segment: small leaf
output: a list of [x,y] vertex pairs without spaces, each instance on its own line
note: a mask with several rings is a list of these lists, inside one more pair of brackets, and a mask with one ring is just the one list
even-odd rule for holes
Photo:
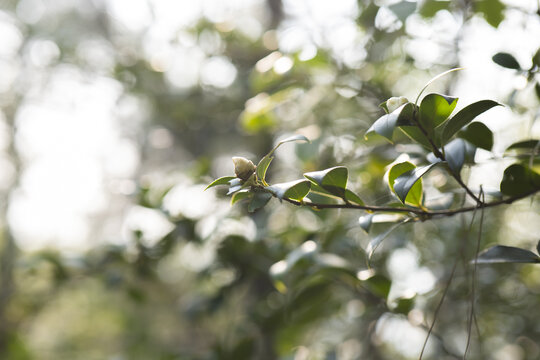
[[402,1],[397,3],[396,3],[389,6],[388,7],[396,16],[398,19],[404,23],[408,16],[409,16],[415,12],[416,8],[416,2],[406,1]]
[[259,162],[256,168],[256,172],[257,178],[261,181],[263,185],[267,186],[267,184],[265,178],[267,170],[270,164],[273,159],[273,156],[265,155]]
[[248,206],[248,212],[252,213],[265,206],[273,196],[270,193],[261,191],[256,191],[253,196]]
[[390,292],[391,287],[392,283],[390,279],[382,275],[378,274],[374,274],[374,275],[365,280],[364,285],[366,288],[374,294],[384,299],[387,299]]
[[412,220],[411,218],[406,218],[400,222],[395,224],[389,228],[389,229],[382,233],[371,239],[367,246],[366,251],[369,260],[372,256],[375,251],[382,242],[385,239],[397,228],[401,225],[402,225]]
[[342,198],[345,197],[345,193],[348,177],[348,168],[341,166],[337,166],[329,169],[313,172],[305,173],[304,176],[312,182],[318,185],[327,191]]
[[456,106],[458,98],[432,93],[424,97],[420,105],[419,111],[421,124],[428,133],[432,136],[434,128],[438,126],[442,123],[449,117]]
[[[497,245],[486,250],[480,253],[475,263],[481,264],[504,263],[540,263],[540,257],[532,252],[524,249],[519,248],[500,245]],[[472,262],[474,263],[474,259]]]
[[442,132],[441,139],[441,144],[443,145],[447,143],[450,138],[479,115],[493,107],[501,104],[491,100],[482,100],[467,106],[458,112],[457,114],[447,121]]
[[362,229],[368,234],[371,227],[374,214],[368,214],[359,218],[359,224]]
[[233,194],[231,198],[231,205],[233,205],[238,202],[250,197],[253,194],[247,190],[243,190],[245,191],[239,191]]
[[366,139],[374,132],[384,137],[392,142],[393,131],[399,123],[411,123],[412,121],[413,111],[414,105],[410,103],[406,103],[398,108],[392,112],[384,115],[377,119],[368,130],[365,135]]
[[537,82],[535,85],[535,87],[534,87],[537,98],[540,100],[540,83]]
[[229,182],[237,177],[233,176],[225,176],[215,180],[207,186],[204,190],[206,190],[212,187],[220,185],[229,185]]
[[[413,170],[417,167],[409,162],[403,162],[394,165],[390,170],[388,176],[388,184],[391,190],[399,196],[396,192],[394,187],[396,179],[403,174]],[[421,203],[423,190],[422,181],[415,183],[409,191],[404,200],[399,199],[405,203],[412,204],[418,207]]]
[[499,65],[506,68],[518,70],[522,70],[520,65],[513,55],[503,52],[499,52],[492,57],[493,62],[494,62]]
[[347,203],[351,203],[357,205],[364,205],[364,203],[360,197],[356,194],[350,190],[346,189],[345,190],[345,197],[344,199]]
[[451,2],[447,1],[431,0],[427,0],[423,2],[419,11],[420,15],[426,18],[432,18],[437,12],[441,10],[448,10]]
[[406,172],[401,175],[395,179],[393,186],[394,186],[394,191],[403,204],[409,192],[413,187],[416,182],[430,170],[434,166],[438,164],[436,163],[425,166],[416,168],[412,170]]
[[485,124],[478,122],[473,122],[462,131],[458,132],[458,137],[466,140],[475,146],[486,150],[491,151],[493,144],[493,134],[489,128]]
[[503,178],[500,185],[501,192],[505,195],[512,196],[517,196],[532,192],[540,188],[540,175],[521,164],[514,164],[506,168],[503,175]]
[[500,0],[479,0],[474,2],[475,9],[477,12],[481,12],[488,23],[496,29],[504,19],[504,11],[506,7]]
[[540,140],[530,139],[532,140],[527,140],[518,142],[511,145],[505,150],[505,153],[511,152],[515,152],[519,155],[538,155],[540,151]]
[[311,187],[311,182],[307,180],[303,179],[299,179],[291,182],[275,184],[270,186],[266,187],[266,189],[273,193],[277,198],[281,200],[284,198],[300,201],[307,195]]
[[464,140],[459,138],[452,141],[444,147],[444,151],[446,160],[449,167],[453,173],[459,177],[461,169],[466,162],[474,162],[474,156],[476,151],[476,147]]

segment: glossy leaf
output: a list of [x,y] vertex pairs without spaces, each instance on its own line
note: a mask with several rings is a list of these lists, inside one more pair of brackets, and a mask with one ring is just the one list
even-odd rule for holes
[[433,130],[442,123],[449,117],[456,106],[458,98],[432,93],[427,95],[423,98],[419,108],[420,122],[429,135],[433,134]]
[[447,143],[452,137],[454,135],[465,126],[475,119],[479,115],[493,107],[501,104],[491,100],[482,100],[467,106],[461,110],[454,116],[445,123],[442,131],[441,138],[441,144],[443,145]]
[[444,151],[446,160],[448,165],[451,170],[455,175],[459,176],[461,170],[464,164],[468,162],[474,162],[474,156],[476,151],[476,147],[464,140],[459,138],[452,141],[444,147]]
[[372,126],[368,130],[365,135],[366,139],[371,134],[375,132],[392,142],[393,133],[395,128],[401,123],[407,124],[412,122],[412,117],[414,105],[410,103],[406,103],[390,113],[382,116],[374,122]]
[[313,172],[305,173],[304,176],[312,182],[318,185],[327,191],[340,197],[344,197],[348,178],[348,168],[341,166],[337,166],[329,169]]
[[485,124],[478,122],[473,122],[462,131],[458,132],[458,137],[466,140],[475,146],[486,150],[491,151],[493,144],[493,134],[489,128]]
[[480,253],[475,263],[483,264],[504,263],[540,263],[540,257],[532,252],[524,249],[509,246],[497,245],[486,250]]
[[222,185],[230,185],[229,182],[234,179],[236,179],[236,177],[234,176],[225,176],[215,180],[207,186],[204,190],[206,190],[215,186]]
[[503,175],[503,178],[500,185],[500,190],[504,195],[515,196],[521,195],[532,192],[540,188],[540,175],[521,164],[514,164],[506,168]]
[[[388,184],[391,190],[399,196],[396,192],[394,187],[397,178],[406,173],[415,169],[415,165],[409,162],[402,162],[394,165],[390,170],[388,176]],[[423,186],[421,181],[420,181],[413,184],[406,195],[402,201],[401,197],[400,200],[404,203],[412,204],[418,207],[421,203],[422,199]]]
[[291,182],[275,184],[270,186],[266,187],[266,189],[273,193],[277,198],[281,200],[284,198],[300,201],[307,195],[311,187],[311,182],[307,180],[303,179],[299,179]]
[[521,68],[520,64],[519,63],[515,58],[514,56],[508,53],[503,52],[499,52],[492,57],[493,62],[503,67],[511,69],[520,70]]
[[254,212],[263,207],[267,204],[272,197],[273,196],[269,193],[261,191],[256,191],[253,195],[253,196],[248,206],[248,212]]
[[394,191],[400,200],[404,203],[406,199],[409,192],[413,187],[417,181],[429,171],[433,166],[438,165],[436,163],[425,166],[416,168],[412,170],[406,172],[401,175],[395,179],[394,184]]

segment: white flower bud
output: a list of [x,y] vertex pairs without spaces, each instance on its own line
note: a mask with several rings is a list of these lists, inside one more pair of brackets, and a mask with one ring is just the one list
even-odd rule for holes
[[245,181],[249,179],[249,178],[255,171],[256,167],[253,163],[253,162],[243,157],[232,157],[233,162],[235,167],[235,173],[237,177]]
[[388,110],[389,114],[390,113],[397,109],[404,104],[408,103],[408,99],[404,97],[390,97],[386,102],[386,106]]

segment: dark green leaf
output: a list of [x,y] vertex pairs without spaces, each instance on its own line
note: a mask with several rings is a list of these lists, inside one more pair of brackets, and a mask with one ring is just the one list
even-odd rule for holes
[[505,153],[515,153],[519,155],[528,155],[526,156],[534,155],[538,155],[540,151],[540,140],[530,139],[532,140],[527,140],[518,142],[511,145],[506,149]]
[[482,100],[467,106],[458,112],[457,114],[447,121],[442,132],[441,139],[441,144],[443,145],[447,143],[452,137],[455,134],[462,128],[476,118],[477,116],[493,107],[501,104],[491,100]]
[[495,54],[492,58],[493,62],[503,67],[511,69],[520,70],[521,68],[520,64],[518,62],[513,55],[503,52],[502,52]]
[[281,200],[284,198],[300,201],[307,195],[311,187],[311,182],[307,180],[303,179],[299,179],[291,182],[275,184],[270,186],[266,187],[266,189],[273,193],[277,198]]
[[344,199],[347,203],[351,203],[357,205],[364,205],[364,203],[360,197],[356,194],[350,190],[346,189],[345,190],[345,197]]
[[[388,176],[388,184],[391,190],[399,196],[394,188],[395,184],[397,178],[406,173],[412,171],[416,168],[412,163],[408,162],[402,162],[394,165],[390,170]],[[408,191],[403,200],[400,197],[400,200],[404,203],[412,204],[416,206],[420,206],[422,199],[423,187],[421,181],[417,181],[419,182],[414,183]]]
[[451,1],[448,1],[427,0],[423,2],[419,11],[420,15],[426,18],[430,18],[434,16],[437,12],[441,10],[445,10],[449,9]]
[[430,143],[428,139],[423,133],[416,125],[411,125],[413,126],[400,126],[400,128],[407,136],[421,145],[428,149],[432,149],[431,143]]
[[225,176],[215,180],[207,186],[204,190],[206,190],[212,187],[219,185],[229,185],[229,182],[237,177],[233,176]]
[[540,100],[540,83],[537,82],[535,85],[535,92],[538,99]]
[[401,2],[396,3],[389,6],[389,8],[396,16],[400,21],[405,22],[408,16],[409,16],[415,12],[416,8],[416,2],[405,1],[401,1]]
[[513,247],[498,245],[486,250],[479,254],[476,262],[480,264],[505,263],[540,263],[540,257],[530,251],[524,249]]
[[248,212],[254,212],[263,207],[267,204],[272,197],[273,196],[269,193],[260,191],[256,191],[253,196],[248,206]]
[[391,280],[382,275],[376,274],[367,279],[364,283],[365,287],[374,294],[386,300],[390,292],[391,284]]
[[397,299],[393,302],[390,307],[392,311],[392,312],[400,314],[406,315],[413,309],[414,305],[415,295],[414,295],[410,297],[401,297]]
[[457,98],[439,94],[432,93],[425,96],[422,101],[419,108],[420,122],[429,135],[433,135],[433,130],[447,119],[451,114],[457,103]]
[[458,137],[466,140],[475,146],[486,150],[491,151],[493,144],[493,134],[489,128],[485,124],[478,122],[473,122],[462,131],[458,132]]
[[497,28],[504,18],[504,11],[506,7],[500,0],[479,0],[474,2],[475,10],[482,13],[486,21],[493,27]]
[[414,105],[410,103],[408,103],[401,106],[389,114],[386,114],[376,120],[366,133],[365,136],[367,138],[374,132],[386,138],[391,142],[394,129],[401,123],[409,124],[412,123],[412,117]]
[[341,166],[337,166],[329,169],[313,172],[305,173],[304,176],[312,182],[318,185],[324,189],[332,194],[336,195],[343,198],[345,196],[345,192],[348,178],[348,168]]
[[532,192],[540,188],[540,175],[521,164],[514,164],[506,168],[500,186],[501,192],[506,195],[513,196],[521,195]]
[[474,156],[476,151],[476,147],[464,140],[459,138],[452,141],[444,147],[444,151],[446,160],[449,167],[453,173],[459,177],[460,176],[460,172],[465,162],[466,163],[470,163],[474,162]]

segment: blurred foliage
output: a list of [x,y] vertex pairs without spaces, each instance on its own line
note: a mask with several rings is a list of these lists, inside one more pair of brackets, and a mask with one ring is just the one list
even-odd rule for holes
[[[286,35],[301,26],[292,1],[253,1],[217,15],[211,10],[221,2],[202,2],[192,8],[204,8],[194,20],[177,25],[165,41],[165,55],[157,51],[159,35],[170,23],[156,25],[158,1],[141,1],[149,7],[134,8],[135,24],[118,16],[119,1],[64,2],[27,0],[1,2],[0,19],[19,31],[21,43],[13,53],[3,50],[1,61],[12,62],[23,76],[0,93],[0,101],[11,136],[17,135],[16,114],[27,98],[31,83],[67,67],[82,72],[87,78],[104,77],[119,85],[122,93],[118,101],[135,102],[136,113],[127,119],[123,131],[137,141],[141,159],[133,191],[112,200],[125,205],[114,216],[137,208],[143,219],[115,239],[97,239],[91,249],[70,254],[54,249],[22,251],[11,233],[6,216],[11,195],[16,192],[27,161],[12,142],[6,152],[15,166],[16,180],[2,192],[0,307],[0,358],[10,360],[37,359],[295,359],[417,359],[436,313],[437,320],[424,354],[425,359],[463,359],[471,304],[476,304],[470,359],[536,359],[540,357],[538,315],[540,276],[537,266],[504,263],[513,260],[537,263],[538,256],[522,249],[537,245],[539,204],[535,199],[487,209],[481,230],[477,212],[410,223],[399,214],[374,214],[351,210],[317,210],[294,206],[237,186],[232,207],[226,189],[218,187],[202,192],[213,179],[233,174],[232,156],[267,160],[253,174],[272,185],[275,197],[301,201],[310,189],[313,202],[335,205],[337,197],[355,205],[459,206],[465,201],[456,178],[467,180],[473,160],[465,143],[490,151],[494,144],[492,131],[480,122],[465,124],[497,103],[485,103],[461,110],[439,146],[460,158],[447,164],[458,178],[444,177],[438,166],[414,174],[426,153],[421,133],[394,134],[394,126],[381,132],[376,120],[386,116],[378,105],[395,95],[414,96],[432,76],[459,65],[461,30],[452,41],[440,45],[440,56],[426,67],[406,49],[406,42],[419,36],[407,30],[411,19],[433,29],[442,16],[453,17],[461,29],[482,18],[495,29],[504,22],[510,7],[500,0],[399,2],[361,1],[344,4],[355,9],[335,21],[346,21],[354,31],[332,34],[309,28],[309,2],[304,2],[307,25],[302,46],[287,45]],[[529,86],[516,90],[508,83],[508,103],[521,117],[535,117],[540,99],[539,55],[500,53],[493,55],[493,62],[526,79]],[[501,171],[503,195],[517,195],[537,189],[538,141],[510,145],[517,163]],[[435,111],[438,118],[430,133],[454,111],[455,101],[430,93],[418,110]],[[171,225],[156,238],[144,222],[156,217]],[[295,132],[309,138],[310,142],[291,142],[268,154],[274,145]],[[474,268],[476,238],[480,229],[482,253],[478,262],[490,263]],[[456,73],[437,83],[450,94]],[[37,40],[53,50],[31,55]],[[396,181],[403,176],[415,180],[400,191]],[[392,144],[378,136],[364,138],[370,130],[394,140]],[[533,59],[529,70],[513,57]],[[536,98],[523,101],[518,92],[535,93]],[[440,202],[425,205],[423,191]],[[502,194],[482,189],[488,199]],[[416,111],[416,104],[405,99],[409,110]],[[341,36],[352,38],[343,49]],[[84,52],[80,44],[94,40]],[[523,14],[537,22],[537,13]],[[407,116],[396,112],[395,122]],[[443,292],[446,299],[437,311]]]

